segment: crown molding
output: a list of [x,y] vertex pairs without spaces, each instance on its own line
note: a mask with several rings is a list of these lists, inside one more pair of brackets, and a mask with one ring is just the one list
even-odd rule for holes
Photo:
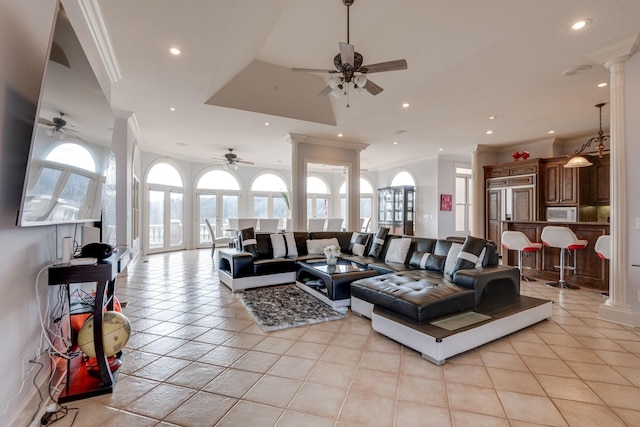
[[584,54],[591,59],[605,65],[609,62],[614,61],[625,61],[637,51],[640,40],[640,33],[636,32],[624,36],[609,42],[601,46],[585,51]]
[[105,23],[97,0],[78,0],[78,5],[85,21],[94,43],[111,83],[115,83],[122,79],[122,75],[117,61],[111,41],[110,36]]

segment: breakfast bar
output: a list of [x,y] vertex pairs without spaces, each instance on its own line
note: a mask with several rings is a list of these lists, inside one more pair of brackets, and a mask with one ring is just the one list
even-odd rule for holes
[[[541,237],[543,227],[551,225],[568,227],[581,239],[588,240],[586,249],[574,251],[576,255],[567,257],[567,265],[573,266],[575,260],[575,270],[566,270],[565,275],[566,281],[573,285],[605,291],[609,291],[609,261],[598,257],[594,249],[597,239],[603,235],[610,234],[610,224],[605,222],[568,222],[528,221],[503,221],[503,230],[521,231],[533,242],[542,242]],[[543,246],[541,250],[523,255],[522,263],[527,276],[545,281],[557,281],[559,274],[559,268],[557,268],[560,249]],[[503,264],[513,265],[517,266],[517,252],[503,250]]]

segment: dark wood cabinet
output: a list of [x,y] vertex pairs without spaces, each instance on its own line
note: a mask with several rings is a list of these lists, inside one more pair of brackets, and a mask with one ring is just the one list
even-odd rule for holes
[[578,185],[577,172],[575,168],[564,168],[564,164],[568,161],[564,158],[560,160],[551,160],[542,164],[542,197],[543,195],[542,204],[546,206],[578,205]]
[[610,157],[607,153],[602,159],[595,156],[587,158],[594,164],[592,166],[579,169],[580,191],[580,205],[610,205]]
[[411,186],[392,186],[378,189],[378,226],[390,227],[390,233],[395,234],[414,235],[415,197],[415,187]]
[[488,166],[485,167],[486,211],[486,238],[495,242],[499,253],[502,253],[501,236],[503,229],[503,221],[531,221],[537,219],[537,205],[538,201],[537,178],[539,167],[539,159]]
[[[574,271],[569,270],[565,271],[565,278],[570,284],[603,290],[608,290],[609,284],[609,261],[599,258],[594,250],[595,243],[600,236],[610,233],[610,228],[608,224],[587,223],[554,223],[554,225],[569,227],[580,239],[586,239],[588,243],[586,249],[578,250],[566,256],[565,261],[568,266],[576,266]],[[523,265],[533,269],[525,273],[529,276],[549,281],[557,280],[559,276],[559,269],[555,266],[559,265],[560,249],[543,246],[540,251],[533,252],[523,258]],[[524,232],[531,241],[541,242],[542,229],[549,224],[544,222],[528,222],[516,223],[508,222],[505,229]],[[517,253],[510,250],[505,264],[517,265]]]

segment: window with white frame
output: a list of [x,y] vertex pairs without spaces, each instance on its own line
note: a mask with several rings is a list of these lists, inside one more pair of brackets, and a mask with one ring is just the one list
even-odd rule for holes
[[253,217],[258,218],[277,218],[281,220],[282,225],[287,217],[287,213],[289,209],[289,191],[285,182],[281,177],[273,173],[263,173],[254,180],[251,187],[251,196],[253,213]]
[[472,199],[472,169],[465,167],[455,167],[455,192],[454,196],[455,204],[455,230],[456,234],[467,235],[470,233],[470,227],[472,211],[472,207],[471,203]]
[[[360,217],[363,219],[372,217],[372,211],[374,192],[372,184],[366,179],[361,177],[359,181],[360,186]],[[341,186],[339,190],[340,200],[340,214],[342,218],[347,218],[347,214],[346,209],[347,209],[346,196],[346,180]]]
[[330,192],[329,187],[324,180],[317,176],[307,176],[307,214],[308,218],[328,218],[329,208]]

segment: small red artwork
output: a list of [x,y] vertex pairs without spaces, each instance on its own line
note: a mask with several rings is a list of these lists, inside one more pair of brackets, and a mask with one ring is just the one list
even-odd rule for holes
[[452,209],[452,195],[448,194],[441,194],[441,203],[440,210],[443,211],[451,211]]

